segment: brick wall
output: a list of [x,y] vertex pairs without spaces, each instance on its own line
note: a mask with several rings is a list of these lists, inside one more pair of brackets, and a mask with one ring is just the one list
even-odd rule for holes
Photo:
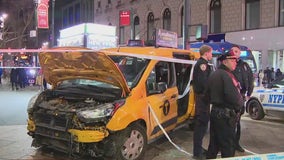
[[[111,23],[112,25],[119,26],[119,11],[132,9],[134,14],[139,16],[140,20],[141,39],[146,39],[147,33],[147,17],[149,12],[153,12],[155,19],[155,26],[158,28],[162,28],[162,19],[163,11],[167,8],[169,8],[171,12],[171,30],[176,32],[180,35],[182,35],[180,28],[181,28],[181,20],[180,16],[181,9],[183,5],[183,0],[154,0],[156,1],[148,0],[121,0],[121,5],[117,7],[117,0],[113,0],[112,3],[111,8],[105,9],[107,1],[101,0],[101,5],[102,9],[100,13],[95,12],[95,23],[107,24]],[[221,19],[221,31],[224,32],[240,31],[245,29],[245,0],[221,0],[221,10],[222,14]],[[191,8],[190,25],[201,24],[207,24],[208,26],[210,13],[209,12],[210,0],[189,0]],[[277,22],[275,22],[276,17],[275,9],[277,10],[276,4],[276,0],[260,0],[260,19],[261,17],[260,26],[261,28],[265,28],[274,27]],[[125,39],[130,39],[130,33],[131,29],[130,26],[125,26]],[[191,26],[190,34],[193,35],[195,34],[195,28]],[[97,7],[97,0],[95,0],[95,10]],[[119,28],[117,28],[117,33],[119,33]]]

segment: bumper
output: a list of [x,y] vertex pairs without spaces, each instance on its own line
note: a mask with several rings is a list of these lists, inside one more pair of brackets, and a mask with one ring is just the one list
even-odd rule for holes
[[71,129],[67,131],[70,133],[71,133],[71,135],[74,141],[84,143],[86,143],[99,142],[101,141],[110,134],[109,133],[107,130],[96,131],[92,130],[83,130]]

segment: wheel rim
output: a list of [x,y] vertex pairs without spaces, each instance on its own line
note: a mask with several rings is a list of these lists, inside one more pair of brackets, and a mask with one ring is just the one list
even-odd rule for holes
[[144,145],[144,138],[142,134],[138,131],[136,130],[132,130],[129,137],[128,138],[125,142],[122,147],[122,154],[125,159],[134,159],[138,157],[142,153]]
[[259,114],[260,110],[258,102],[252,101],[254,102],[251,102],[250,112],[249,113],[251,117],[255,119],[256,118],[260,115]]

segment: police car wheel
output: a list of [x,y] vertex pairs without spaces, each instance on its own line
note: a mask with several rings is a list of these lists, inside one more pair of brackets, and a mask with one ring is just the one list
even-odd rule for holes
[[120,132],[117,138],[117,154],[115,158],[121,160],[136,160],[141,159],[144,155],[146,149],[147,141],[147,137],[145,132],[146,130],[145,128],[138,124],[133,124],[135,125],[132,125]]
[[262,107],[258,100],[254,99],[253,99],[249,101],[247,105],[248,109],[248,112],[251,118],[252,119],[256,120],[260,120],[264,118],[265,115]]

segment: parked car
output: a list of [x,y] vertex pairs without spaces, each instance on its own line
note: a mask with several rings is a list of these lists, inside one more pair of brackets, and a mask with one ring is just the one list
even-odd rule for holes
[[39,60],[45,78],[48,83],[52,85],[52,89],[48,89],[33,97],[30,101],[28,107],[28,133],[33,139],[32,145],[36,147],[44,146],[68,153],[72,156],[111,157],[113,159],[134,160],[142,158],[147,145],[163,135],[162,129],[159,126],[159,122],[167,132],[171,131],[182,125],[188,125],[194,117],[194,96],[190,84],[193,69],[195,62],[194,57],[189,51],[170,48],[154,47],[123,47],[94,51],[81,48],[65,47],[67,48],[56,48],[51,52],[44,52],[39,54]]
[[282,118],[284,118],[284,76],[280,77],[280,78],[275,80],[270,83],[264,88],[256,88],[253,93],[251,97],[246,104],[246,110],[248,114],[249,112],[250,117],[255,120],[259,120],[264,119],[265,115],[270,116],[274,116]]

